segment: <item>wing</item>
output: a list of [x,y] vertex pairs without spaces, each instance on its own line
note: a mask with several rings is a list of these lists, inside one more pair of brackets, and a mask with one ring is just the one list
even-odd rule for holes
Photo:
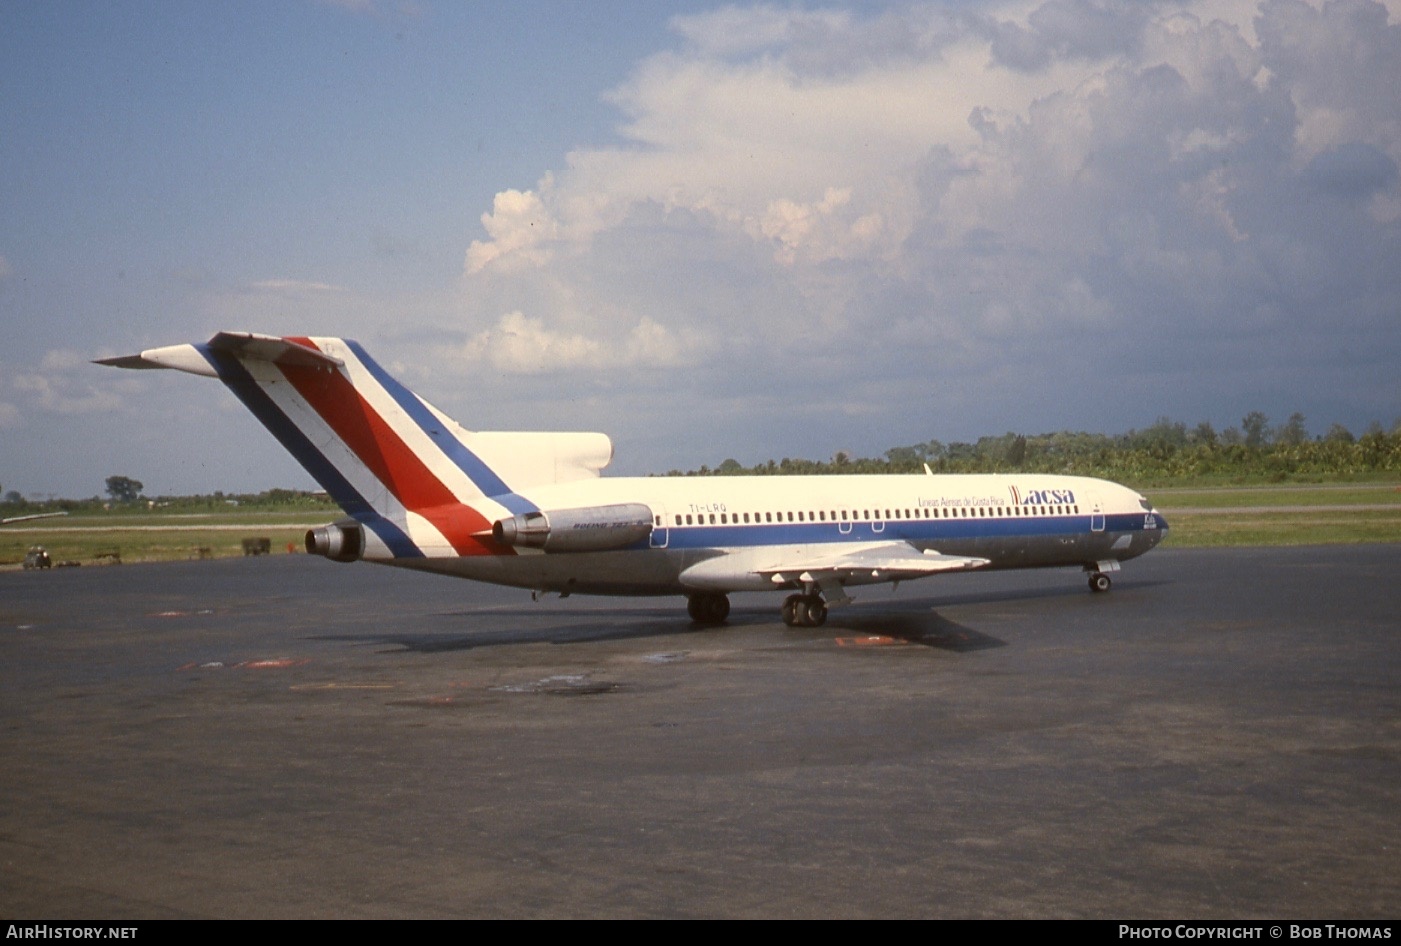
[[943,572],[975,569],[990,564],[989,559],[941,554],[935,550],[920,551],[905,541],[887,541],[822,545],[752,547],[716,555],[688,567],[678,576],[686,588],[718,590],[758,590],[795,584],[818,586],[831,607],[849,602],[842,586],[846,584],[867,584],[902,581]]
[[852,600],[844,593],[843,582],[855,579],[866,581],[898,581],[926,576],[941,572],[970,570],[990,564],[988,559],[963,556],[944,555],[934,550],[919,551],[908,543],[892,541],[883,543],[867,543],[853,548],[840,546],[756,569],[757,573],[768,578],[777,585],[798,581],[818,585],[830,605],[844,604]]
[[944,571],[973,569],[988,564],[989,559],[944,555],[933,550],[920,552],[908,543],[892,541],[883,543],[866,543],[854,548],[833,547],[815,554],[776,563],[769,567],[756,569],[758,573],[785,581],[800,579],[802,572],[829,572],[841,577],[902,578],[919,577]]

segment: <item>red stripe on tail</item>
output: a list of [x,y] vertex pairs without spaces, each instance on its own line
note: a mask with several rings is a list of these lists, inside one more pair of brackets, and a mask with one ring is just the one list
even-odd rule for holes
[[[461,503],[339,370],[330,372],[307,366],[279,365],[279,371],[346,445],[405,508],[425,518],[439,530],[459,555],[512,554],[514,550],[474,534],[490,530],[491,523],[479,511]],[[311,346],[310,339],[292,338],[287,340]]]

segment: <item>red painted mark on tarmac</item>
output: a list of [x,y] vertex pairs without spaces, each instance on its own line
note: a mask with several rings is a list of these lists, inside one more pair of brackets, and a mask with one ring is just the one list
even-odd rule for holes
[[842,647],[859,647],[905,645],[906,641],[886,636],[873,635],[869,636],[842,638],[836,638],[836,643]]
[[219,661],[205,662],[189,662],[177,668],[178,673],[198,669],[224,669],[230,667],[234,669],[280,669],[303,665],[310,662],[307,658],[288,658],[286,659],[274,659],[252,660],[229,665]]

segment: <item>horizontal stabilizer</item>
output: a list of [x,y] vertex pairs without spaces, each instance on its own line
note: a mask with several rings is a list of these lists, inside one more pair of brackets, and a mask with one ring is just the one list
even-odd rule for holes
[[200,347],[190,344],[180,344],[145,350],[139,354],[94,360],[94,364],[129,369],[171,369],[208,377],[217,377],[217,373]]
[[254,333],[239,333],[219,332],[208,343],[211,349],[227,352],[241,359],[266,361],[279,364],[330,367],[341,367],[345,363],[340,359],[322,352],[309,343],[301,344],[296,340]]
[[281,365],[337,368],[345,364],[342,360],[296,340],[252,333],[232,333],[220,332],[203,345],[182,344],[145,350],[139,354],[94,360],[96,364],[127,369],[172,369],[209,377],[218,377],[217,372],[210,360],[210,351],[224,352],[242,361],[265,361]]

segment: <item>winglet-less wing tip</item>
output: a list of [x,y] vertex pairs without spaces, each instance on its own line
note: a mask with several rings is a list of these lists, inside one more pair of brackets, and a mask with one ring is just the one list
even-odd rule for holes
[[140,354],[99,359],[95,359],[90,363],[106,366],[131,369],[153,369],[165,367],[164,366],[145,361]]
[[95,364],[130,369],[172,369],[209,377],[217,377],[217,373],[201,347],[190,344],[180,344],[145,350],[138,354],[95,360]]

